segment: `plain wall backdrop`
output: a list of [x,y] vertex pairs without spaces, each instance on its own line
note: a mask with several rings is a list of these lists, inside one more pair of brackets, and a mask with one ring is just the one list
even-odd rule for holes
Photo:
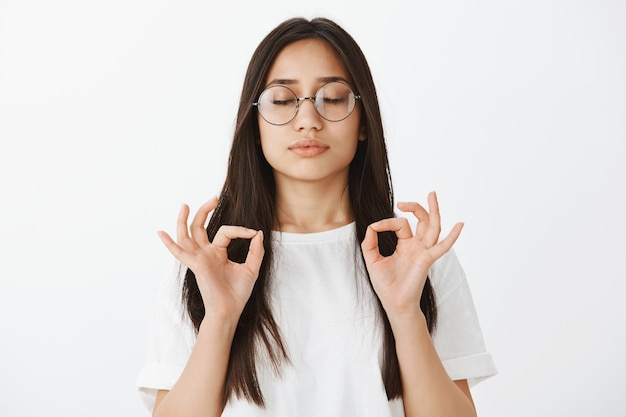
[[159,1],[137,0],[87,1],[0,0],[0,416],[148,416],[133,385],[143,363],[149,316],[158,282],[170,271],[174,261],[155,235],[160,228],[172,232],[180,203],[187,202],[193,210],[221,189],[243,75],[253,50],[270,29],[289,16],[331,16],[356,38],[370,61],[384,116],[397,200],[424,201],[429,190],[438,190],[446,232],[459,219],[467,224],[455,248],[468,275],[487,344],[500,373],[475,387],[473,391],[480,417],[577,416],[624,416],[623,386],[626,316],[623,293],[626,270],[625,254],[626,1],[396,1],[376,2],[324,0],[299,5],[293,1],[257,2]]

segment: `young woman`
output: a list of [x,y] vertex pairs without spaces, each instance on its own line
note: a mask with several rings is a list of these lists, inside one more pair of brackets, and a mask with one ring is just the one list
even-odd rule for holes
[[440,222],[436,194],[428,195],[428,210],[415,202],[398,203],[397,209],[418,219],[414,231],[405,217],[396,217],[382,124],[375,88],[367,62],[355,40],[333,21],[321,19],[289,19],[278,26],[260,43],[250,62],[243,88],[226,180],[219,197],[207,201],[188,224],[189,208],[184,204],[178,217],[176,242],[165,232],[158,233],[165,245],[182,265],[180,279],[167,282],[160,292],[151,333],[148,360],[137,382],[155,416],[379,416],[475,416],[475,410],[468,385],[496,373],[490,356],[486,351],[465,277],[451,249],[463,226],[457,223],[446,237],[440,239]]

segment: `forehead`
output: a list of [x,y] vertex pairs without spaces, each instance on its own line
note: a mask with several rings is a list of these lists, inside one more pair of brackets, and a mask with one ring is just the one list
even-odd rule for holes
[[308,39],[294,42],[282,49],[276,57],[270,69],[266,78],[266,84],[272,80],[288,80],[303,84],[324,78],[339,77],[349,79],[347,71],[333,48],[325,42],[317,39]]

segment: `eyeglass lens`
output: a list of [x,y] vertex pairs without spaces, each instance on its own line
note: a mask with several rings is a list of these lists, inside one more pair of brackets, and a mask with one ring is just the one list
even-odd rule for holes
[[[294,92],[286,86],[278,85],[274,85],[269,87],[261,93],[257,105],[259,111],[261,115],[268,123],[278,125],[289,123],[295,116],[301,103],[299,103],[307,98],[298,98]],[[320,116],[329,121],[340,121],[348,117],[354,109],[355,103],[355,96],[349,87],[345,84],[341,82],[331,82],[322,86],[317,92],[314,98],[314,105],[316,110]]]

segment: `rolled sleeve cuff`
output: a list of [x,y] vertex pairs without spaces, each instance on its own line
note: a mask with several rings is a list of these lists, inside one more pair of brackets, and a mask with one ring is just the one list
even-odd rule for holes
[[469,387],[471,387],[488,378],[497,374],[497,370],[494,363],[491,355],[487,353],[481,353],[473,355],[445,360],[442,362],[449,376],[453,380],[468,380]]
[[140,393],[142,401],[149,410],[152,410],[158,390],[170,390],[182,373],[183,367],[175,366],[164,364],[147,364],[140,372],[136,384]]

